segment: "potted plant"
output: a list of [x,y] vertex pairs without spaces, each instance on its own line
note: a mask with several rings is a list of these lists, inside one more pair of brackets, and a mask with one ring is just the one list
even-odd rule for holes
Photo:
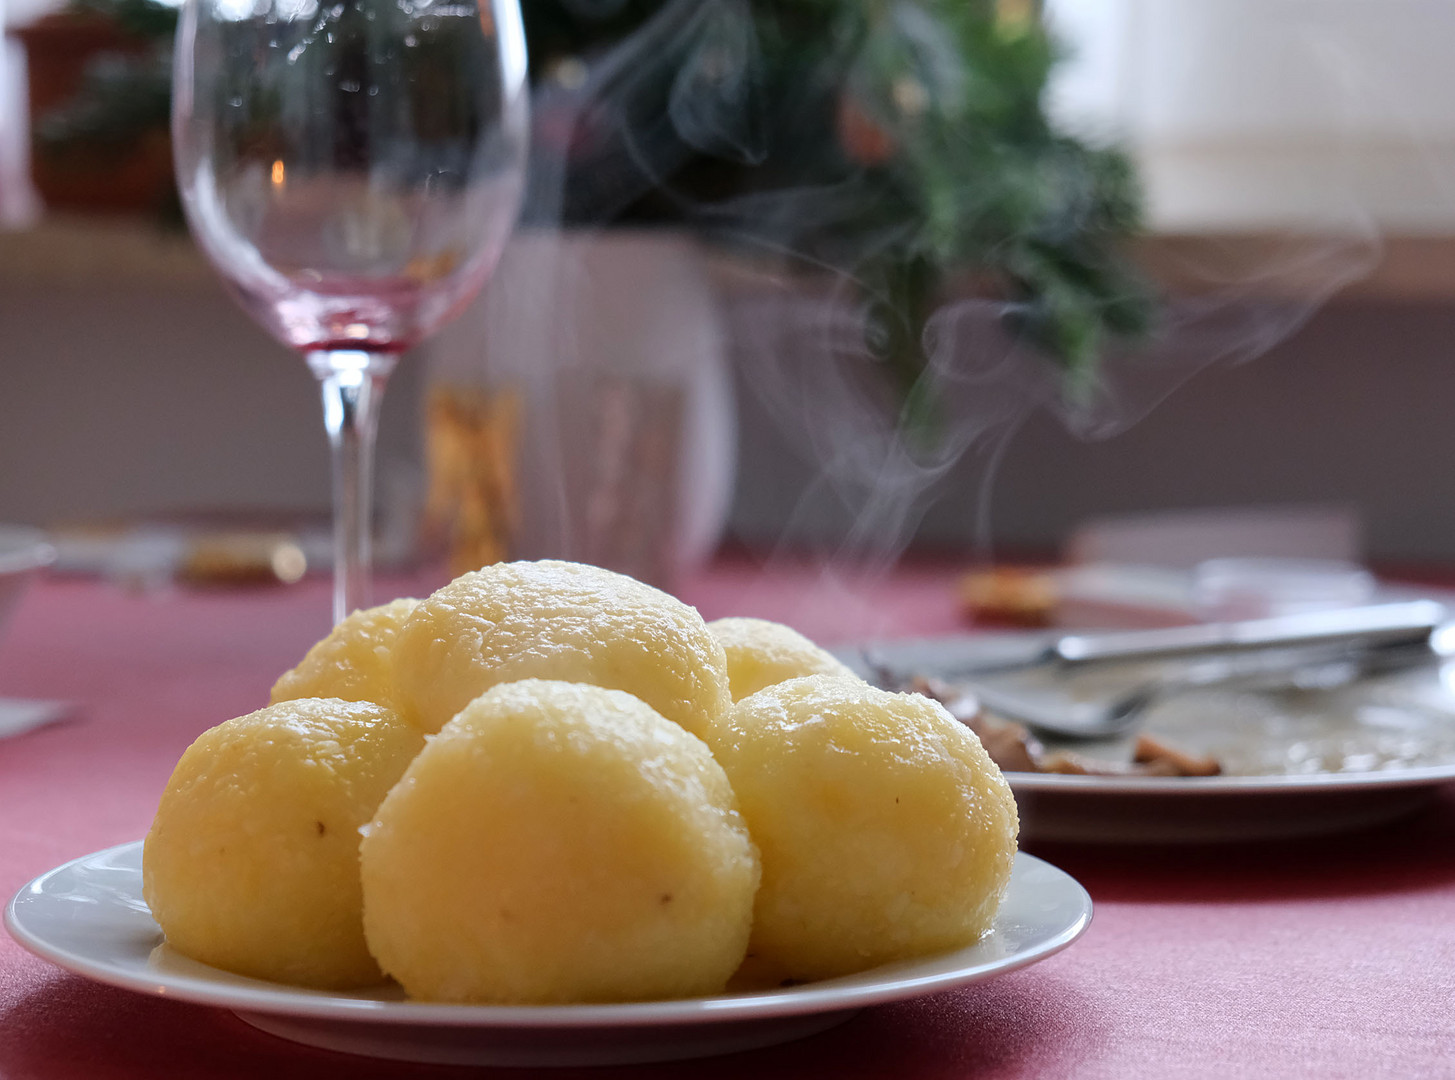
[[173,181],[169,129],[172,40],[177,18],[176,8],[153,0],[74,0],[64,9],[16,31],[27,51],[32,135],[32,171],[34,184],[49,207],[66,210],[152,213],[180,222]]

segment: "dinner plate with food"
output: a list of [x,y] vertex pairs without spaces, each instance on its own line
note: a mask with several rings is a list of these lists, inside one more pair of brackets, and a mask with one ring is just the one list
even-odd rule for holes
[[1062,871],[1030,855],[1019,854],[995,919],[986,935],[966,947],[885,964],[855,974],[785,986],[748,987],[733,982],[722,992],[699,997],[648,1001],[538,1005],[477,1005],[412,1001],[393,981],[346,991],[329,991],[250,978],[191,960],[166,944],[142,897],[140,841],[81,858],[36,880],[17,896],[6,916],[12,934],[35,953],[83,976],[142,993],[229,1009],[254,1027],[290,1040],[327,1049],[384,1058],[446,1064],[516,1066],[625,1064],[692,1058],[769,1046],[824,1031],[848,1020],[866,1007],[969,986],[1049,957],[1075,940],[1090,922],[1090,902],[1084,890]]
[[1042,959],[1075,941],[1091,918],[1088,895],[1065,873],[1017,850],[1017,799],[979,739],[934,698],[876,688],[789,628],[756,620],[703,621],[693,608],[622,575],[567,562],[501,563],[461,577],[424,600],[405,599],[351,615],[275,684],[270,705],[205,731],[177,762],[146,840],[78,859],[34,880],[7,907],[7,928],[28,949],[72,971],[132,990],[229,1008],[258,1028],[311,1045],[399,1059],[500,1065],[651,1061],[760,1046],[824,1029],[868,1005],[966,985]]
[[[1390,615],[1425,617],[1431,625],[1372,642],[1252,650],[1214,656],[1201,653],[1081,665],[1044,662],[1055,638],[1042,634],[992,634],[876,643],[839,654],[873,682],[928,693],[979,734],[1014,790],[1021,813],[1022,839],[1086,842],[1201,842],[1293,837],[1377,825],[1416,810],[1455,777],[1455,679],[1442,605],[1388,605]],[[1135,714],[1100,738],[1075,738],[1073,720],[1106,717],[1110,704],[1135,702]],[[1044,715],[1067,718],[1065,729],[1042,728],[1033,721]]]

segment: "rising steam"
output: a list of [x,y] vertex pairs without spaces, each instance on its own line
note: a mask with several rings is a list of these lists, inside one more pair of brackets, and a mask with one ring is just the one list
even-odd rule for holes
[[[1095,380],[1069,391],[1063,372],[1017,330],[1003,297],[970,294],[944,301],[927,324],[922,391],[938,404],[932,434],[907,430],[900,397],[866,342],[869,300],[863,287],[815,238],[837,223],[853,229],[866,213],[867,190],[852,170],[828,185],[794,186],[792,133],[837,120],[817,114],[766,117],[761,45],[749,0],[677,0],[664,6],[629,39],[599,55],[566,59],[539,77],[534,158],[523,223],[531,231],[608,225],[627,207],[686,218],[760,270],[750,285],[734,289],[725,314],[734,357],[747,385],[819,475],[802,499],[805,514],[831,504],[853,524],[825,556],[887,565],[909,542],[938,480],[967,455],[975,456],[982,508],[996,459],[1015,430],[1036,410],[1051,410],[1077,435],[1093,440],[1122,432],[1194,375],[1213,365],[1245,362],[1297,329],[1326,298],[1367,270],[1377,253],[1372,227],[1356,207],[1315,238],[1270,237],[1265,260],[1230,271],[1199,255],[1173,268],[1178,291],[1168,295],[1149,341],[1107,349]],[[569,244],[506,267],[494,288],[550,311],[573,303],[583,285]],[[683,182],[682,170],[703,154],[743,170],[776,163],[746,189],[715,199],[708,184]],[[934,62],[927,77],[950,80],[973,77],[955,51],[938,46],[913,0],[900,0],[896,14]],[[559,397],[543,391],[534,398],[532,422],[542,443],[560,442]],[[591,364],[592,343],[551,341],[548,347],[577,367]],[[856,237],[864,250],[901,239],[888,231]],[[582,9],[608,15],[622,3],[574,1]],[[555,503],[564,520],[571,515],[563,488]]]

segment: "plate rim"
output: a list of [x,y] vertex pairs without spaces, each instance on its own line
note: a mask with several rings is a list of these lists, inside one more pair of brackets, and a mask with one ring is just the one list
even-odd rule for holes
[[[946,971],[913,972],[980,945],[887,966],[892,971],[880,980],[834,985],[845,980],[862,980],[868,972],[781,989],[662,1001],[550,1005],[479,1005],[397,1001],[283,986],[256,979],[257,987],[229,981],[216,986],[196,977],[162,973],[145,979],[56,944],[23,925],[23,907],[51,880],[79,866],[139,849],[144,841],[134,840],[77,857],[42,873],[21,887],[5,906],[4,923],[12,938],[29,952],[72,973],[97,982],[152,996],[241,1011],[330,1021],[383,1023],[397,1026],[545,1030],[669,1027],[761,1020],[807,1014],[848,1011],[965,986],[1033,964],[1067,948],[1085,933],[1093,918],[1092,898],[1079,881],[1055,865],[1020,850],[1015,855],[1017,870],[1055,874],[1059,885],[1072,891],[1080,911],[1071,922],[1035,945],[1006,957]],[[244,978],[221,971],[227,980]]]
[[1289,795],[1314,792],[1324,794],[1384,790],[1409,787],[1437,786],[1455,781],[1455,763],[1404,769],[1296,774],[1225,775],[1204,777],[1132,776],[1101,776],[1005,771],[1003,775],[1014,792],[1076,791],[1115,795],[1159,794],[1208,795]]

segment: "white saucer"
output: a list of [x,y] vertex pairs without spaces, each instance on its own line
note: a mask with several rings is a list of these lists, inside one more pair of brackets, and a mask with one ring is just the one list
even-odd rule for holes
[[289,987],[234,975],[188,960],[168,948],[141,895],[141,842],[133,842],[72,861],[37,878],[16,895],[4,913],[7,929],[26,949],[70,971],[104,983],[144,993],[231,1009],[248,1023],[285,1039],[334,1050],[407,1061],[498,1066],[620,1064],[699,1057],[775,1044],[825,1030],[867,1006],[965,986],[1038,961],[1070,945],[1089,925],[1092,904],[1085,890],[1064,872],[1033,856],[1018,854],[1006,896],[991,932],[977,944],[943,955],[885,966],[857,975],[779,989],[695,999],[601,1005],[537,1006],[467,1006],[410,1002],[392,985],[346,995]]

